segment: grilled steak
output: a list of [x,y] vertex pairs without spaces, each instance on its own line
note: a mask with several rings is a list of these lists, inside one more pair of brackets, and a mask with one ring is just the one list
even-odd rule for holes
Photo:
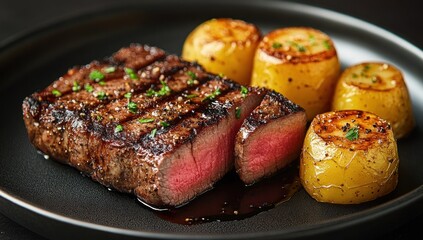
[[233,152],[236,135],[243,121],[263,98],[263,91],[251,90],[247,93],[236,83],[205,72],[202,67],[194,63],[184,61],[173,55],[166,55],[163,50],[143,45],[132,45],[120,50],[111,57],[101,61],[95,61],[85,66],[72,68],[64,75],[43,90],[35,93],[25,99],[23,103],[24,120],[31,142],[40,150],[55,159],[72,166],[104,185],[124,192],[133,193],[145,203],[156,207],[167,206],[176,206],[186,202],[209,188],[233,167]]
[[306,129],[306,118],[305,111],[299,106],[290,101],[277,92],[269,91],[264,97],[263,101],[245,120],[236,138],[235,155],[235,165],[237,172],[242,180],[247,184],[252,184],[264,177],[269,176],[287,165],[299,156]]

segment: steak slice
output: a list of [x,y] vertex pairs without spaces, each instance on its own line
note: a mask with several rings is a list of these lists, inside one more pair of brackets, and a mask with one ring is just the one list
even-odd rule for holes
[[250,116],[246,118],[236,138],[235,153],[235,164],[236,170],[243,182],[249,185],[260,180],[260,179],[271,175],[280,169],[286,166],[298,157],[300,152],[305,134],[307,121],[304,109],[289,100],[280,94],[273,91],[268,91],[260,105],[254,109]]
[[80,67],[75,67],[43,90],[35,93],[25,99],[23,103],[23,116],[30,140],[42,152],[63,163],[71,165],[86,175],[106,186],[123,192],[134,193],[142,202],[155,207],[177,206],[183,204],[208,189],[233,167],[233,152],[236,135],[243,121],[260,102],[265,92],[252,89],[246,94],[237,83],[206,72],[197,64],[184,61],[173,55],[166,55],[163,50],[153,47],[134,44],[120,50],[110,58]]

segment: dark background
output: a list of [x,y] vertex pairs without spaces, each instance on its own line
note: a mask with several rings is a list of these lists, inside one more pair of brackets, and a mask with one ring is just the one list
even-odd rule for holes
[[[304,3],[337,11],[366,21],[374,24],[394,33],[415,45],[421,50],[423,47],[423,13],[419,1],[409,0],[317,0],[310,1],[301,0],[291,1]],[[59,19],[65,19],[74,15],[82,11],[85,12],[107,5],[113,5],[118,2],[114,0],[78,0],[66,1],[44,0],[35,1],[15,0],[0,0],[0,44],[12,40],[16,36],[32,29],[47,25]],[[406,223],[398,223],[398,226],[380,235],[376,240],[393,240],[416,239],[423,239],[423,215],[414,218],[410,218]],[[13,239],[43,240],[44,238],[29,231],[0,214],[0,240]],[[119,0],[119,3],[131,2],[131,0]]]

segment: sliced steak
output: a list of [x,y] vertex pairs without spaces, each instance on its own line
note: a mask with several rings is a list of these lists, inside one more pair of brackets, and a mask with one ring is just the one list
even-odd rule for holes
[[236,135],[243,121],[260,102],[264,95],[262,91],[241,91],[241,86],[233,82],[205,72],[202,67],[194,63],[185,62],[173,55],[166,55],[163,50],[143,45],[131,45],[130,47],[121,49],[110,58],[102,61],[95,61],[85,66],[73,68],[45,89],[26,98],[23,103],[24,120],[30,140],[38,149],[57,160],[70,165],[104,185],[124,192],[133,193],[145,203],[157,207],[181,205],[208,189],[233,167],[233,152]]
[[236,170],[242,180],[248,185],[258,181],[262,178],[271,175],[280,169],[286,166],[299,156],[306,129],[306,117],[304,109],[285,98],[280,94],[273,91],[268,91],[260,105],[246,118],[236,138],[235,153],[235,164]]

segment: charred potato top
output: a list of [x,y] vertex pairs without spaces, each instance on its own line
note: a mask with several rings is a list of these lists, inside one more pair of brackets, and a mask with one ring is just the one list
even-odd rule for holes
[[189,34],[184,43],[182,54],[183,58],[189,61],[197,61],[209,71],[216,74],[221,74],[242,84],[246,85],[250,84],[251,75],[254,52],[261,38],[261,34],[259,30],[255,25],[239,20],[227,18],[220,18],[206,21],[197,27]]
[[311,121],[315,115],[329,110],[334,88],[340,72],[340,66],[334,43],[329,36],[318,30],[312,28],[302,27],[290,27],[275,30],[267,34],[260,43],[255,54],[252,79],[252,85],[271,88],[281,93],[291,100],[303,107],[306,111],[308,121]]
[[379,62],[367,62],[351,66],[346,69],[341,76],[336,87],[332,104],[332,110],[353,109],[357,109],[372,112],[383,118],[391,123],[396,138],[401,138],[405,136],[411,131],[415,124],[413,116],[411,102],[403,76],[399,69],[390,64]]
[[387,194],[394,190],[398,181],[398,171],[399,159],[396,142],[390,124],[386,121],[371,113],[355,110],[346,110],[325,113],[316,116],[308,129],[304,143],[300,163],[300,177],[305,190],[317,201],[342,204],[355,204],[372,200]]

